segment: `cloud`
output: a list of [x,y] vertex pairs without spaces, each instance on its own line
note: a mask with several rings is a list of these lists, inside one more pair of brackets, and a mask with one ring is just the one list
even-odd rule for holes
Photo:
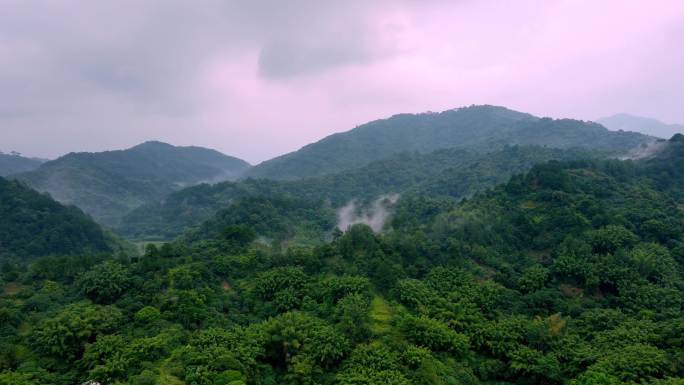
[[372,53],[352,44],[343,44],[329,45],[322,41],[272,41],[261,49],[259,57],[259,71],[262,76],[269,78],[281,78],[307,74],[311,74],[331,68],[345,65],[362,64],[369,61],[372,57]]
[[641,1],[522,1],[510,4],[491,1],[329,1],[121,0],[114,2],[1,0],[0,19],[0,140],[4,147],[33,155],[53,157],[69,151],[121,148],[149,139],[209,146],[254,162],[290,151],[333,132],[346,130],[366,121],[398,113],[445,109],[476,103],[500,104],[541,115],[590,119],[619,112],[631,112],[673,122],[684,122],[679,102],[684,96],[684,55],[679,47],[684,35],[684,5],[678,1],[661,0],[646,8]]
[[390,207],[396,203],[400,197],[399,194],[387,194],[379,197],[367,205],[361,204],[354,199],[338,210],[337,215],[338,219],[337,228],[345,231],[351,226],[358,224],[364,224],[370,227],[373,231],[378,232],[382,231],[386,222],[390,215]]

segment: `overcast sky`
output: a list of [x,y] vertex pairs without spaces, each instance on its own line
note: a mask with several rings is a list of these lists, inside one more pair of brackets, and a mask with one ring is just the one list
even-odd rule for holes
[[670,123],[684,122],[684,0],[540,1],[410,0],[405,1],[201,0],[0,0],[0,151],[16,150],[31,156],[55,157],[70,151],[96,151],[129,147],[151,138],[176,144],[208,146],[255,163],[295,149],[335,132],[348,130],[361,123],[401,112],[438,111],[470,104],[496,104],[542,116],[571,117],[588,120],[620,112],[654,117]]

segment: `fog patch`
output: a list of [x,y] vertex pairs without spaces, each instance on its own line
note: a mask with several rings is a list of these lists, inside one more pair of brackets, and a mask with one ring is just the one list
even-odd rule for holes
[[643,145],[624,156],[618,158],[621,160],[635,160],[639,159],[648,158],[654,156],[666,147],[668,142],[665,140],[657,140]]
[[188,182],[180,181],[173,182],[173,185],[181,189],[198,185],[203,184],[215,185],[216,184],[226,182],[235,182],[243,176],[246,170],[234,171],[229,171],[225,170],[213,177],[209,178],[202,179],[195,181]]
[[373,231],[378,232],[382,230],[390,214],[390,207],[397,202],[400,196],[399,194],[387,194],[379,197],[369,204],[360,204],[357,200],[353,200],[338,210],[337,215],[338,220],[337,227],[345,232],[351,226],[357,224],[367,224]]

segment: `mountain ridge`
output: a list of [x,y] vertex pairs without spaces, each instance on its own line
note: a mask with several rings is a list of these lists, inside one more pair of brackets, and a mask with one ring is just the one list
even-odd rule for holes
[[171,192],[198,183],[237,179],[246,170],[251,166],[243,160],[223,154],[217,151],[200,147],[179,147],[156,141],[148,141],[128,149],[99,152],[73,152],[41,165],[37,170],[11,176],[39,191],[48,193],[57,200],[66,204],[75,204],[103,224],[110,226],[115,225],[123,214],[144,203],[158,199]]
[[245,173],[247,177],[289,180],[322,175],[358,167],[399,152],[414,151],[425,153],[444,148],[459,147],[483,151],[510,145],[544,145],[561,148],[582,147],[616,151],[625,151],[654,139],[648,136],[631,132],[612,132],[597,123],[566,119],[542,118],[498,106],[485,105],[457,108],[437,113],[397,114],[389,118],[372,121],[345,132],[332,134],[314,143],[309,144],[296,151],[260,163]]
[[617,114],[597,119],[597,123],[601,124],[612,130],[635,131],[664,138],[669,138],[678,133],[684,133],[684,124],[668,124],[654,118],[646,117],[625,113]]
[[13,174],[31,171],[36,169],[42,164],[48,161],[44,159],[24,157],[16,153],[12,153],[8,154],[0,152],[0,177],[5,177]]

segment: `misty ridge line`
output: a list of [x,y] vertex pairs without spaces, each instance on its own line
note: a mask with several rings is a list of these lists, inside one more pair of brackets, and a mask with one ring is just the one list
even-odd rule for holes
[[[668,140],[673,134],[684,131],[684,124],[666,124],[660,120],[622,113],[614,115],[586,121],[571,117],[556,120],[570,119],[588,123],[595,123],[602,126],[610,131],[622,131],[642,134]],[[440,112],[434,112],[430,110],[421,112],[401,112],[371,120],[355,125],[350,129],[345,129],[327,134],[311,142],[304,142],[294,146],[289,150],[255,161],[248,162],[238,157],[237,159],[249,164],[249,168],[257,168],[265,163],[305,150],[310,146],[336,136],[346,134],[361,128],[381,122],[388,121],[400,116],[411,116],[416,117],[434,115],[442,113],[468,109],[474,107],[492,107],[509,109],[503,106],[484,104],[471,104],[447,109]],[[96,150],[82,149],[73,149],[52,157],[27,155],[19,151],[0,150],[0,155],[15,156],[45,163],[57,160],[70,155],[76,155],[116,153],[135,149],[150,144],[174,147],[180,150],[189,150],[193,149],[214,151],[226,156],[235,157],[231,152],[212,147],[189,144],[177,144],[170,140],[163,140],[159,138],[151,137],[134,145]],[[669,127],[672,132],[663,133],[649,126],[649,123]],[[541,119],[541,117],[527,114],[531,119]],[[212,183],[213,179],[208,179],[207,183]]]
[[368,226],[376,233],[382,231],[391,213],[390,208],[400,199],[400,194],[396,193],[392,193],[382,195],[371,202],[369,206],[359,203],[357,199],[352,200],[342,207],[337,210],[337,227],[343,231],[356,224],[364,224]]
[[[341,230],[355,223],[367,223],[376,231],[381,231],[387,219],[386,207],[379,202],[372,204],[371,200],[383,194],[401,193],[400,184],[419,182],[414,169],[426,166],[421,163],[398,162],[406,171],[405,175],[394,172],[395,181],[385,180],[383,167],[392,167],[392,158],[406,153],[427,154],[450,148],[466,149],[481,154],[510,145],[535,145],[564,149],[577,147],[601,150],[621,154],[655,139],[641,134],[610,131],[599,124],[570,119],[539,118],[530,114],[492,105],[470,105],[437,113],[401,114],[365,123],[350,130],[328,136],[301,149],[252,166],[245,161],[208,148],[189,146],[176,146],[157,141],[148,141],[128,149],[93,153],[72,153],[40,165],[35,170],[11,175],[40,191],[49,193],[64,204],[75,204],[102,224],[119,229],[128,227],[125,217],[144,206],[161,204],[171,193],[196,185],[211,185],[228,180],[250,187],[239,183],[249,180],[293,181],[302,180],[302,186],[319,184],[328,193],[337,196],[336,207],[331,209],[331,223],[335,222],[338,205],[347,203],[336,217]],[[383,160],[391,161],[377,164],[360,173],[367,180],[350,189],[305,179],[335,175],[367,166]],[[387,188],[374,188],[373,178],[378,178]],[[148,226],[150,222],[139,218],[133,222]],[[212,204],[194,202],[186,205],[212,206]],[[374,189],[364,193],[365,187]],[[182,224],[180,219],[174,226]]]

